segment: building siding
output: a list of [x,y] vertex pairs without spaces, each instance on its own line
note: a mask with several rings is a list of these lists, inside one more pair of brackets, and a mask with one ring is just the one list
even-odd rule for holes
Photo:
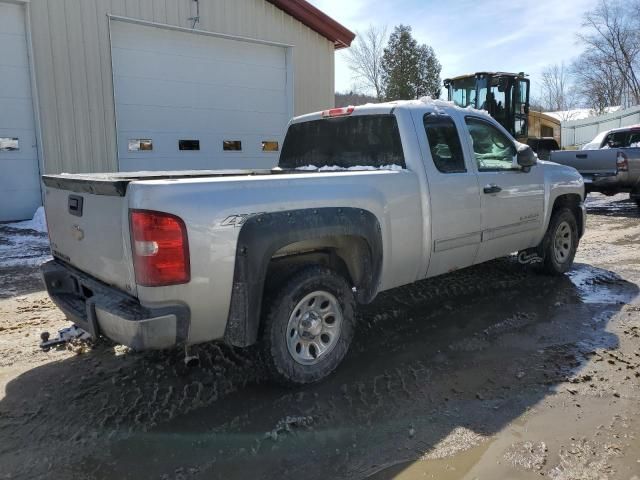
[[[193,24],[187,19],[196,15],[196,3],[192,0],[32,0],[29,4],[36,83],[38,90],[42,140],[41,151],[45,173],[114,171],[118,169],[114,102],[108,14],[188,28]],[[292,45],[294,69],[294,110],[296,115],[324,109],[334,105],[334,44],[265,0],[200,0],[200,20],[195,29]]]

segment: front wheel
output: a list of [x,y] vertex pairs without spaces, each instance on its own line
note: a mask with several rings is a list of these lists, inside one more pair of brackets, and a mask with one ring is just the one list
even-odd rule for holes
[[542,265],[543,271],[549,274],[556,275],[562,274],[568,271],[573,264],[579,241],[577,221],[573,212],[567,208],[563,208],[553,212],[549,225],[541,246],[544,260]]
[[340,364],[347,352],[353,336],[355,324],[355,300],[350,287],[344,278],[332,270],[319,266],[309,266],[297,272],[273,294],[269,300],[269,307],[263,319],[262,344],[263,355],[272,376],[278,383],[298,385],[316,382],[329,375]]

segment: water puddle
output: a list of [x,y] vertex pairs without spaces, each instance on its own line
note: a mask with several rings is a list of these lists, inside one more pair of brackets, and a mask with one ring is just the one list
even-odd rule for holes
[[576,288],[581,301],[586,304],[605,304],[618,305],[627,303],[633,299],[637,293],[637,287],[627,281],[615,273],[587,265],[579,264],[572,271],[568,273],[568,277]]
[[431,479],[446,480],[457,480],[463,477],[479,462],[491,444],[491,441],[485,441],[474,447],[446,458],[424,459],[400,463],[386,468],[367,478],[370,480],[386,480],[390,479],[401,480]]

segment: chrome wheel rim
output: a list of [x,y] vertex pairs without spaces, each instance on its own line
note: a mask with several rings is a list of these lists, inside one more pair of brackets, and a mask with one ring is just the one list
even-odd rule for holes
[[291,313],[285,334],[287,338],[287,345],[289,353],[296,362],[303,365],[313,365],[318,363],[334,349],[340,336],[343,314],[339,303],[335,296],[325,291],[314,291],[301,299]]
[[554,238],[554,254],[555,260],[559,263],[564,263],[568,261],[571,255],[572,243],[572,233],[570,225],[565,220],[558,225]]

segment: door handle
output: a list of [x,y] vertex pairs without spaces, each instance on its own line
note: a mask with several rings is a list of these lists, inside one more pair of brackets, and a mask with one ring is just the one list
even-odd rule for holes
[[502,191],[502,188],[499,186],[494,184],[490,184],[485,186],[483,190],[485,194],[489,194],[498,193]]

